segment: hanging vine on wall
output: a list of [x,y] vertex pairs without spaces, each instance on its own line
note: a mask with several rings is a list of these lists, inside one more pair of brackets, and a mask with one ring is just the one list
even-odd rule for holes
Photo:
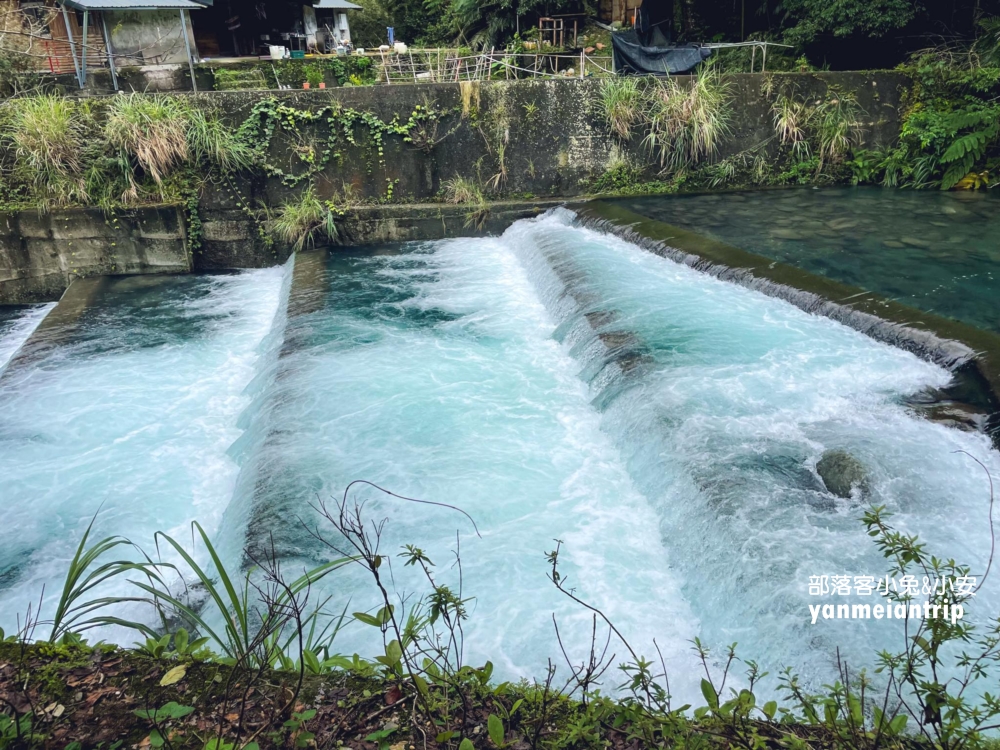
[[[296,187],[311,180],[334,160],[342,160],[345,146],[364,147],[367,153],[369,173],[376,164],[385,168],[385,140],[387,136],[399,135],[404,142],[426,151],[427,139],[423,136],[447,114],[430,103],[416,106],[404,123],[397,114],[389,123],[372,113],[344,107],[337,102],[315,111],[304,110],[269,99],[257,103],[239,130],[239,138],[255,148],[262,169],[268,176],[278,178],[286,187]],[[280,132],[293,141],[290,161],[300,170],[292,171],[272,162],[272,145],[275,135]],[[326,126],[326,138],[310,143],[303,132],[304,126]]]

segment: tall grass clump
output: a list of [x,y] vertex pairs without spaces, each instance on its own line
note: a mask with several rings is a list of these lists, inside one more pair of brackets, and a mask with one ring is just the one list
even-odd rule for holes
[[816,108],[814,116],[818,141],[818,153],[821,163],[840,163],[850,152],[853,147],[859,142],[863,112],[853,97],[846,95],[840,95],[822,102]]
[[475,203],[484,203],[485,199],[482,191],[478,185],[472,180],[462,177],[457,177],[447,181],[443,185],[445,200],[449,203],[457,205]]
[[646,146],[658,157],[662,168],[672,171],[683,170],[715,155],[721,142],[730,132],[731,113],[730,108],[731,84],[716,68],[708,66],[702,68],[692,84],[687,88],[671,77],[661,81],[652,96],[649,131],[645,139]]
[[293,250],[297,252],[309,247],[314,247],[317,236],[324,235],[331,240],[336,240],[339,236],[335,213],[330,203],[320,200],[316,194],[314,189],[311,185],[296,199],[286,202],[278,209],[276,217],[272,220],[272,232],[278,241],[292,246]]
[[605,119],[613,133],[623,139],[629,138],[635,125],[641,123],[644,117],[644,111],[647,104],[645,94],[637,77],[616,77],[603,80],[600,92],[600,105]]
[[[303,648],[316,649],[324,644],[329,647],[345,616],[330,616],[325,611],[326,600],[309,608],[307,601],[310,587],[351,562],[349,557],[337,558],[307,571],[293,580],[285,581],[273,550],[266,550],[261,559],[252,559],[254,566],[240,573],[228,570],[210,538],[201,525],[194,521],[192,531],[205,547],[210,565],[200,565],[191,552],[174,538],[162,532],[156,534],[157,547],[166,546],[179,556],[191,573],[183,577],[202,589],[208,597],[207,606],[195,606],[172,591],[166,576],[158,575],[147,582],[131,581],[146,593],[157,610],[189,625],[232,662],[254,667],[290,666],[287,660],[296,636],[300,639],[297,650],[301,658]],[[162,570],[175,570],[174,566],[160,564]],[[331,621],[318,630],[322,619]]]
[[811,113],[809,109],[804,102],[795,100],[786,96],[779,96],[772,108],[775,132],[779,140],[783,145],[791,147],[795,157],[801,160],[809,158],[810,150],[808,139],[807,127]]
[[131,161],[162,188],[163,182],[170,172],[189,159],[188,128],[193,113],[190,107],[184,100],[174,97],[133,93],[114,98],[108,110],[105,128],[105,134],[110,145]]
[[481,230],[490,214],[490,210],[485,196],[481,188],[474,181],[461,177],[457,177],[447,181],[443,185],[444,197],[447,202],[454,205],[465,205],[470,206],[470,210],[466,215],[465,227]]
[[63,205],[75,201],[85,201],[87,197],[84,181],[82,177],[90,113],[82,104],[54,95],[39,95],[8,100],[3,107],[0,123],[6,133],[0,137],[12,144],[15,160],[12,170],[16,179],[32,186],[38,198],[46,205]]
[[215,115],[206,115],[202,110],[193,110],[189,115],[187,131],[187,144],[191,158],[198,162],[207,162],[227,172],[244,170],[254,165],[256,158],[256,153],[248,143],[241,138],[237,130],[229,126]]

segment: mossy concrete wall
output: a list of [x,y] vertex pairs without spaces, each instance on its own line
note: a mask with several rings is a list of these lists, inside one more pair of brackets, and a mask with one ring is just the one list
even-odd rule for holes
[[[418,106],[437,108],[443,116],[425,131],[422,145],[387,134],[381,155],[363,125],[355,127],[354,144],[338,141],[339,156],[310,178],[321,198],[332,198],[348,191],[363,205],[345,218],[345,241],[358,244],[502,231],[508,223],[554,201],[591,194],[595,180],[626,155],[652,179],[659,169],[643,145],[641,132],[625,142],[610,135],[599,107],[601,80],[557,80],[352,87],[307,91],[249,91],[190,94],[202,106],[217,111],[235,128],[245,121],[258,103],[269,98],[311,113],[333,104],[404,124]],[[262,266],[285,261],[290,248],[271,248],[261,239],[262,225],[252,214],[263,207],[276,207],[297,197],[308,183],[256,172],[209,183],[203,191],[198,210],[203,230],[202,245],[187,258],[182,211],[154,208],[116,213],[114,223],[95,210],[64,211],[45,216],[30,211],[0,216],[0,304],[56,298],[74,277],[110,273],[149,273]],[[773,157],[778,151],[771,108],[779,92],[807,101],[851,94],[866,114],[861,144],[872,147],[893,142],[899,133],[901,101],[910,82],[905,75],[893,72],[756,74],[733,77],[730,134],[720,145],[718,159],[758,147]],[[290,135],[277,128],[269,146],[268,163],[286,174],[304,174],[308,167],[299,156],[306,147],[318,152],[325,148],[329,124],[322,119]],[[441,202],[448,182],[460,178],[476,183],[492,201],[514,201],[484,214],[472,206],[448,206]]]
[[74,279],[93,276],[191,272],[192,266],[186,243],[184,215],[177,206],[141,208],[107,215],[96,209],[66,209],[43,214],[36,211],[25,211],[0,214],[0,304],[10,304],[56,300]]
[[[643,144],[641,132],[625,142],[611,136],[599,108],[601,80],[560,80],[353,87],[317,91],[219,92],[197,95],[203,106],[216,108],[236,128],[262,99],[271,98],[296,109],[314,112],[332,104],[372,114],[386,122],[407,120],[416,107],[434,107],[446,114],[429,132],[433,145],[417,146],[398,136],[386,136],[381,157],[360,127],[356,133],[357,145],[339,143],[340,154],[313,178],[317,192],[325,200],[350,191],[354,198],[377,205],[364,209],[368,216],[383,215],[384,221],[375,220],[376,231],[364,233],[362,223],[355,223],[355,241],[383,241],[392,234],[385,223],[399,220],[404,228],[423,221],[423,230],[402,230],[400,238],[429,238],[430,225],[438,226],[443,236],[466,233],[468,207],[428,208],[428,212],[448,217],[447,222],[406,210],[401,215],[386,203],[417,204],[440,202],[449,181],[461,178],[473,181],[493,200],[535,201],[568,198],[589,194],[596,179],[624,156],[644,167],[647,177],[654,178],[659,169]],[[850,93],[865,113],[861,142],[870,147],[894,142],[899,133],[901,100],[910,82],[906,76],[895,72],[864,73],[754,74],[733,77],[730,134],[720,146],[719,159],[762,145],[767,155],[777,155],[772,106],[778,92],[808,101]],[[199,208],[205,227],[204,244],[196,263],[213,268],[281,262],[286,253],[266,249],[238,204],[277,206],[298,196],[305,184],[290,186],[279,177],[242,176],[232,182],[208,185]],[[277,129],[269,150],[268,161],[287,174],[301,174],[304,166],[298,155],[303,145],[323,149],[326,124],[304,125],[293,137]]]
[[[235,125],[243,121],[261,98],[274,98],[296,108],[315,111],[333,102],[360,111],[373,113],[388,123],[396,116],[404,123],[417,106],[434,106],[446,113],[432,134],[437,142],[431,149],[406,143],[399,137],[388,137],[381,162],[361,136],[357,147],[349,146],[319,176],[318,188],[329,195],[348,183],[358,197],[385,201],[392,183],[392,201],[406,203],[423,202],[437,197],[446,181],[459,177],[470,179],[501,196],[569,197],[587,193],[593,183],[621,155],[628,154],[652,176],[658,170],[642,141],[642,132],[625,142],[611,136],[599,108],[601,81],[572,79],[460,84],[424,84],[339,88],[320,91],[216,92],[198,96],[205,106],[217,107]],[[900,131],[900,101],[910,82],[907,76],[894,72],[857,73],[751,74],[733,76],[730,126],[731,134],[721,143],[717,158],[726,158],[762,144],[769,155],[777,153],[772,106],[778,92],[811,102],[850,93],[865,112],[861,143],[870,147],[893,142]],[[303,129],[298,140],[274,136],[270,157],[274,164],[291,173],[301,166],[295,151],[299,145],[323,138],[321,126]],[[247,183],[253,198],[274,206],[298,192],[275,178]],[[227,205],[224,189],[208,196],[208,207]]]

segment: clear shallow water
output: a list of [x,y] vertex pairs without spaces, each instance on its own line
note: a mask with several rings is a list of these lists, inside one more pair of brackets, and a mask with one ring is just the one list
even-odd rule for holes
[[[808,626],[808,576],[835,573],[879,575],[884,567],[858,521],[862,505],[832,498],[819,484],[814,464],[828,447],[849,450],[871,468],[874,499],[897,513],[897,524],[981,569],[987,553],[987,480],[955,449],[967,450],[1000,470],[986,438],[917,419],[900,403],[904,396],[948,381],[947,372],[788,304],[706,277],[613,238],[575,227],[566,211],[515,224],[501,239],[466,239],[296,259],[294,268],[226,277],[164,280],[148,304],[137,291],[104,297],[93,315],[100,321],[0,396],[0,424],[19,428],[18,440],[0,450],[1,468],[20,482],[3,496],[30,499],[0,533],[0,548],[23,569],[0,594],[3,616],[61,570],[72,540],[102,497],[140,499],[102,515],[102,532],[122,531],[148,544],[155,528],[182,532],[192,516],[205,521],[234,567],[272,539],[288,572],[331,556],[301,526],[317,522],[311,503],[340,494],[351,479],[370,479],[402,495],[457,505],[476,517],[481,539],[454,510],[412,505],[364,491],[366,518],[389,518],[382,549],[391,557],[403,543],[419,544],[438,565],[442,581],[457,583],[451,551],[460,540],[464,594],[476,597],[466,635],[467,662],[495,661],[499,678],[543,674],[547,658],[557,655],[552,612],[572,655],[584,657],[590,619],[549,584],[544,553],[564,541],[564,570],[577,592],[607,612],[642,653],[653,655],[655,638],[672,669],[671,684],[678,699],[699,699],[689,642],[695,635],[716,646],[738,641],[741,653],[772,671],[791,663],[813,682],[828,679],[835,645],[854,663],[865,663],[896,634],[886,623],[837,622]],[[356,570],[331,581],[332,609],[358,611],[375,604]],[[372,634],[353,627],[336,644],[341,651],[374,652]],[[424,589],[395,558],[392,578],[400,594]],[[997,611],[996,587],[981,594],[987,611]],[[49,509],[59,524],[42,524],[37,509]],[[63,556],[46,567],[42,548]],[[197,397],[179,397],[195,381]]]
[[923,310],[954,318],[983,329],[1000,332],[1000,235],[1000,197],[990,192],[903,191],[869,187],[849,188],[807,188],[727,194],[624,199],[620,203],[639,213],[879,294]]

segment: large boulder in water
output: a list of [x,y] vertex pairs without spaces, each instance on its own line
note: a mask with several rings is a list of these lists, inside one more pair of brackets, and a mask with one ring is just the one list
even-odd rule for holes
[[837,449],[825,451],[817,464],[816,470],[828,490],[832,493],[842,498],[850,498],[853,487],[858,487],[864,495],[868,490],[868,476],[864,465],[857,459],[845,451]]

